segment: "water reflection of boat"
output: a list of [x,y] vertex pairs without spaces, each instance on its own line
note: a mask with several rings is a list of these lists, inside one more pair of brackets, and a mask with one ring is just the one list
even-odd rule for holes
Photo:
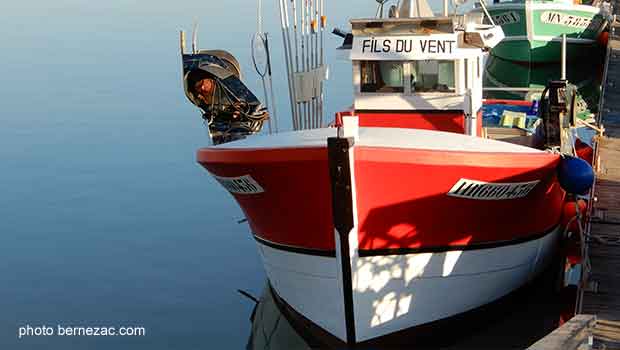
[[276,304],[276,299],[270,287],[266,287],[256,305],[250,317],[251,325],[251,331],[246,348],[248,350],[287,350],[291,349],[300,350],[321,348],[324,346],[309,346],[309,340],[316,345],[319,340],[313,340],[308,337],[304,338],[304,333],[298,328],[296,329],[291,319],[286,316],[282,310],[283,305]]
[[[487,8],[495,23],[502,26],[506,37],[501,43],[492,50],[493,55],[509,60],[529,62],[555,62],[560,61],[561,53],[561,34],[567,34],[568,52],[568,58],[589,57],[587,50],[596,44],[597,38],[607,25],[607,19],[609,15],[609,9],[570,0],[555,0],[551,1],[529,0],[513,0],[511,1],[496,1]],[[480,8],[472,12],[483,12]],[[597,2],[602,5],[605,3]]]

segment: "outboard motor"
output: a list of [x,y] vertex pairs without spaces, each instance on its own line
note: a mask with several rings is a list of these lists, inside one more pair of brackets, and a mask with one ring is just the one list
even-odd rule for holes
[[240,139],[260,131],[265,121],[270,117],[266,108],[248,88],[240,80],[241,76],[240,65],[233,55],[223,50],[201,50],[195,53],[182,53],[184,87],[187,98],[201,110],[203,119],[207,122],[212,140],[215,145]]

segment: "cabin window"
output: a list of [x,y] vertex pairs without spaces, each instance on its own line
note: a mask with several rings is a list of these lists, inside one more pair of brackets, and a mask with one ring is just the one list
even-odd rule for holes
[[415,61],[411,62],[411,92],[455,92],[454,73],[454,61],[425,60],[427,61]]
[[361,61],[361,92],[375,92],[398,93],[404,92],[404,64],[400,61]]
[[426,60],[409,62],[395,61],[364,61],[360,62],[361,78],[361,93],[403,93],[410,90],[412,93],[435,92],[455,92],[455,80],[454,61],[442,60]]

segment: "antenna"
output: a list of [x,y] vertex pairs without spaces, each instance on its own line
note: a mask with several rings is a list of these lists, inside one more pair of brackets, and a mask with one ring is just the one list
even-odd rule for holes
[[258,30],[252,39],[252,58],[256,72],[261,77],[264,94],[266,108],[270,111],[271,117],[268,122],[269,130],[270,134],[272,131],[272,120],[274,121],[275,131],[278,132],[278,125],[275,99],[272,82],[272,71],[269,45],[268,34],[263,32],[262,4],[262,0],[258,0],[258,14],[257,23]]
[[[483,10],[491,25],[494,26],[495,26],[493,19],[489,13],[486,6],[486,1],[484,0],[479,0],[479,4],[480,3]],[[459,0],[457,0],[456,0],[457,4]],[[460,0],[461,1],[465,2],[464,0]]]
[[384,8],[384,4],[388,2],[390,0],[377,0],[375,1],[379,4],[375,17],[379,18],[383,18]]
[[180,34],[179,38],[180,42],[180,46],[181,66],[181,77],[182,85],[185,89],[184,65],[184,58],[186,47],[185,31],[181,29],[179,34]]
[[257,29],[257,33],[263,33],[263,28],[262,7],[262,0],[258,0],[258,7],[257,11],[258,13],[257,20],[257,24],[258,28]]
[[196,54],[197,52],[197,36],[198,24],[197,20],[194,20],[194,23],[192,33],[192,54]]
[[180,47],[181,55],[185,54],[185,48],[186,50],[185,43],[185,32],[182,30],[180,30]]

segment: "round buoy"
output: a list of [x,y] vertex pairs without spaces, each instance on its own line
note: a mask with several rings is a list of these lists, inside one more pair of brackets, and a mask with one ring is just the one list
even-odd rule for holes
[[585,213],[586,215],[587,204],[585,200],[579,199],[577,202],[573,201],[569,201],[564,204],[562,214],[561,223],[565,228],[568,224],[568,230],[572,232],[578,232],[579,230],[578,224],[575,218],[577,214],[577,207],[581,216],[582,220],[582,224],[584,223]]
[[592,186],[594,182],[594,173],[592,168],[589,163],[582,159],[570,156],[563,156],[558,167],[558,179],[561,186],[566,192],[574,194],[586,194]]

